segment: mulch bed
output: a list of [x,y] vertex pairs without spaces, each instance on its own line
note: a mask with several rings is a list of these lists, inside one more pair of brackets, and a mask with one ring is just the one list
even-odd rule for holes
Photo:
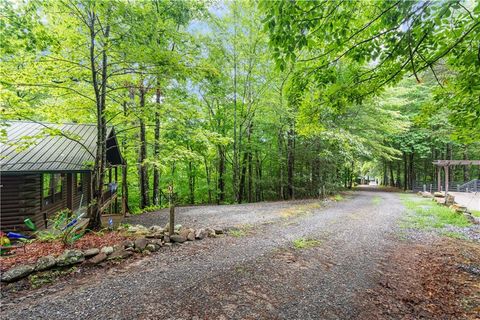
[[91,248],[100,248],[104,246],[112,246],[128,238],[127,236],[119,232],[113,231],[112,232],[98,233],[89,233],[78,240],[70,247],[66,246],[59,240],[43,242],[36,241],[25,245],[25,253],[23,249],[16,249],[14,254],[0,257],[0,271],[5,271],[18,264],[26,264],[35,263],[37,259],[43,256],[50,255],[58,256],[66,249],[72,248],[84,250]]
[[358,318],[365,319],[479,319],[480,311],[480,275],[477,273],[480,267],[480,247],[478,243],[449,239],[443,239],[434,245],[424,245],[402,244],[393,251],[383,268],[381,276],[376,287],[369,290],[358,299],[363,308]]

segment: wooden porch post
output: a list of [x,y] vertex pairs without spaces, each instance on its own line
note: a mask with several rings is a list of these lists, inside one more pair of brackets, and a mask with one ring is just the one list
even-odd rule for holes
[[115,183],[117,184],[117,188],[116,193],[117,195],[115,199],[115,213],[118,213],[118,172],[117,168],[119,167],[115,166],[114,169],[114,173]]

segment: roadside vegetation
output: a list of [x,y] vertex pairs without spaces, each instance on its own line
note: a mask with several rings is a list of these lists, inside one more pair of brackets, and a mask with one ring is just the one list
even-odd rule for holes
[[253,228],[253,226],[249,224],[246,224],[239,226],[228,231],[228,235],[235,237],[244,237],[251,233]]
[[302,238],[298,238],[300,239],[295,239],[293,242],[293,247],[296,249],[307,249],[319,246],[322,243],[318,240],[314,239]]
[[402,202],[409,211],[407,215],[401,222],[401,227],[405,229],[413,229],[429,231],[434,231],[441,235],[453,238],[463,239],[466,238],[461,231],[466,228],[472,225],[463,214],[460,214],[455,212],[449,208],[438,204],[431,200],[419,199],[412,195],[405,195],[401,195]]

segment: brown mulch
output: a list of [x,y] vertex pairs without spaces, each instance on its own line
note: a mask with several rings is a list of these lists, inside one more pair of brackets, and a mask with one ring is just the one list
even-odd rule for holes
[[104,246],[112,246],[121,242],[128,238],[124,234],[114,231],[110,232],[100,233],[88,233],[78,240],[70,247],[66,246],[59,240],[46,242],[34,241],[36,242],[26,244],[24,253],[23,248],[19,249],[15,249],[15,253],[11,255],[1,256],[0,259],[0,271],[5,271],[18,264],[26,264],[35,263],[37,259],[43,256],[50,255],[58,256],[66,249],[73,248],[82,250],[92,248],[100,248]]
[[480,319],[480,273],[480,247],[478,243],[449,239],[443,239],[433,245],[422,245],[402,244],[389,255],[388,261],[384,266],[377,286],[367,291],[359,300],[362,306],[359,319]]

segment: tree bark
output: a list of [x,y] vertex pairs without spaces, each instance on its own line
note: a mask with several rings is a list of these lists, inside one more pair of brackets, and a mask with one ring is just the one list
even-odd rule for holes
[[217,200],[217,204],[223,203],[225,200],[225,182],[224,178],[225,174],[225,152],[222,146],[218,146],[217,148],[218,154],[218,187]]
[[[143,120],[144,115],[142,114],[140,117],[140,126],[140,142],[138,162],[139,179],[140,197],[140,208],[144,208],[150,205],[149,196],[149,189],[148,170],[145,161],[147,158],[147,152],[146,129],[144,118]],[[139,89],[140,104],[140,108],[144,113],[145,103],[145,97],[146,91],[143,87]]]
[[152,198],[154,206],[158,206],[161,204],[160,193],[160,173],[159,166],[158,162],[160,161],[160,117],[158,109],[160,108],[161,96],[160,89],[157,88],[156,93],[156,105],[157,109],[155,113],[155,121],[154,144],[154,159],[155,163],[153,167],[153,191]]
[[287,171],[288,199],[295,199],[294,184],[294,174],[295,150],[295,135],[294,126],[292,123],[289,132],[288,130],[287,147]]
[[390,178],[389,185],[393,187],[395,186],[394,174],[393,167],[393,162],[389,162],[390,176]]
[[195,170],[193,165],[191,161],[189,161],[188,165],[188,169],[189,187],[189,200],[190,204],[195,204]]
[[[97,49],[100,42],[97,39],[96,21],[98,21],[98,17],[95,12],[95,8],[91,7],[87,9],[87,22],[89,30],[89,48],[90,70],[95,97],[97,125],[97,135],[95,161],[90,187],[90,193],[92,196],[92,202],[89,208],[89,228],[95,230],[101,228],[101,215],[102,197],[106,163],[106,119],[105,114],[106,94],[108,63],[107,52],[110,27],[107,22],[103,34],[104,39],[100,55],[97,54]],[[101,56],[101,64],[99,68],[97,61],[97,56]]]

